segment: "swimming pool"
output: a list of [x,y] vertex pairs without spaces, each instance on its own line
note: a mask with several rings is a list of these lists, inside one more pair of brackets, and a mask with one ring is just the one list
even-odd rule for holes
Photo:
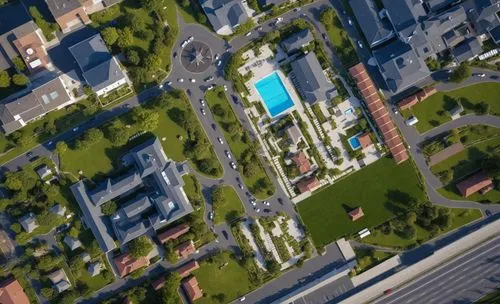
[[263,78],[254,84],[265,105],[269,113],[274,117],[287,110],[293,106],[294,104],[292,100],[280,78],[277,72],[273,72],[273,73]]
[[360,142],[359,141],[358,136],[362,133],[359,133],[349,138],[348,141],[352,149],[355,150],[359,149],[361,146]]

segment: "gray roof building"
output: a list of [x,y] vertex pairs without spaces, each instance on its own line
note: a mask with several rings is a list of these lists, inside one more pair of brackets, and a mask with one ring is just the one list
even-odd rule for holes
[[19,55],[13,43],[16,38],[15,30],[24,32],[27,30],[35,31],[36,27],[29,14],[22,3],[18,2],[13,2],[8,5],[4,5],[0,7],[0,71],[7,69],[13,65],[11,59]]
[[125,75],[122,71],[116,59],[109,52],[100,34],[97,34],[72,46],[69,49],[76,60],[83,73],[83,76],[94,92],[98,92],[116,83],[125,79]]
[[397,40],[381,48],[374,51],[373,54],[376,60],[388,87],[393,93],[400,92],[419,82],[431,74],[430,73],[423,59],[417,55],[412,47],[400,40]]
[[45,179],[45,178],[50,176],[52,173],[52,171],[47,167],[49,166],[44,165],[42,166],[36,170],[37,173],[41,179]]
[[477,56],[482,53],[482,47],[480,43],[476,37],[470,37],[470,38],[464,41],[452,49],[452,53],[456,61],[460,63],[476,57]]
[[55,18],[57,18],[63,16],[72,11],[82,6],[78,0],[45,0],[50,11],[54,17]]
[[26,215],[19,219],[19,222],[20,224],[27,233],[30,233],[34,231],[39,226],[36,222],[36,219],[34,214],[32,213],[30,213]]
[[474,25],[474,30],[479,34],[485,34],[492,30],[500,25],[500,21],[497,14],[500,10],[500,0],[469,0],[462,3],[466,11],[469,18]]
[[19,129],[32,120],[44,115],[49,112],[58,108],[61,108],[73,102],[73,98],[68,93],[60,77],[57,78],[45,83],[26,94],[12,101],[7,101],[1,104],[0,105],[0,119],[3,129],[6,134],[9,134]]
[[459,1],[455,0],[424,0],[424,5],[429,11],[436,12],[441,10]]
[[80,256],[83,262],[86,263],[90,261],[91,259],[90,255],[86,252],[83,252]]
[[307,28],[295,33],[283,40],[282,40],[281,44],[288,53],[291,53],[295,51],[299,50],[303,47],[307,46],[310,42],[314,40],[314,38],[311,33],[309,29],[307,29]]
[[291,143],[292,144],[296,146],[303,138],[302,134],[299,129],[294,123],[293,125],[286,129],[286,131],[285,131]]
[[403,41],[408,42],[411,38],[418,30],[419,25],[418,23],[426,14],[426,13],[421,0],[382,0],[384,6],[387,12],[387,14],[395,30]]
[[380,17],[378,8],[373,0],[350,0],[349,2],[358,23],[370,47],[374,47],[394,37],[394,31],[387,17],[382,18]]
[[[137,237],[160,228],[192,212],[193,209],[183,189],[184,183],[177,167],[174,162],[168,159],[164,152],[159,140],[155,138],[131,150],[125,157],[133,159],[134,163],[134,169],[123,177],[113,181],[109,179],[93,190],[88,190],[82,180],[71,187],[74,196],[83,212],[85,220],[91,229],[103,251],[107,252],[115,248],[114,237],[118,239],[122,245]],[[147,192],[143,191],[134,198],[122,204],[116,214],[109,218],[102,214],[100,206],[105,202],[125,196],[130,197],[138,188],[147,188]]]
[[241,1],[235,0],[202,0],[201,3],[203,9],[215,32],[220,35],[229,35],[233,33],[234,28],[247,21],[248,17],[247,13]]
[[320,101],[325,101],[337,96],[337,91],[334,85],[328,81],[314,52],[309,52],[308,54],[299,58],[291,63],[294,76],[294,82],[298,90],[304,99],[311,104]]
[[63,241],[72,251],[76,249],[81,247],[82,245],[80,241],[80,240],[74,238],[68,235],[66,235],[63,240]]
[[[436,15],[426,20],[422,24],[422,28],[427,37],[428,43],[432,48],[434,53],[439,53],[454,46],[464,40],[464,35],[458,31],[459,27],[467,21],[467,16],[463,6],[456,6],[438,15]],[[462,33],[466,34],[467,30],[463,29]]]
[[279,6],[289,1],[290,0],[262,0],[263,7],[264,6],[273,5],[275,6]]
[[53,206],[48,210],[53,213],[60,216],[64,216],[66,211],[66,207],[65,207],[60,204],[57,204]]
[[102,268],[102,264],[99,262],[94,262],[89,264],[87,269],[89,273],[90,276],[93,277],[100,274]]
[[60,269],[53,272],[47,276],[48,278],[52,283],[54,288],[55,289],[60,293],[70,288],[71,284],[63,268]]

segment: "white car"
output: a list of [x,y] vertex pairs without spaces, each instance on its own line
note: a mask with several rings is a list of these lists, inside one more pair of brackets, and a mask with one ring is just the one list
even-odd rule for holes
[[230,159],[232,158],[230,152],[226,150],[225,152],[226,156]]
[[222,146],[223,142],[222,138],[218,137],[217,138],[218,141]]
[[210,212],[209,212],[208,216],[209,220],[213,220],[214,216],[214,212],[212,211]]
[[212,86],[207,87],[208,92],[209,91],[214,89],[215,87],[215,85],[210,85]]
[[195,37],[192,36],[188,37],[187,41],[190,42],[191,42],[195,39],[193,38]]
[[224,85],[223,87],[225,92],[226,91],[228,90],[227,85]]
[[242,302],[246,300],[246,297],[242,297],[242,299],[241,297],[239,301]]
[[181,48],[183,48],[189,43],[186,39],[186,41],[183,41],[181,44]]
[[205,106],[205,101],[202,99],[200,99],[200,104],[203,106]]
[[349,17],[348,19],[348,23],[351,27],[352,25],[352,21]]
[[235,163],[234,162],[230,162],[230,165],[232,169],[236,170],[236,168],[237,168]]
[[283,21],[283,17],[279,17],[276,19],[276,23],[282,22]]
[[182,78],[180,78],[179,77],[178,82],[183,83],[184,81],[184,79]]
[[482,78],[483,78],[487,75],[484,73],[477,73],[473,75],[479,77]]
[[251,206],[256,206],[256,202],[255,201],[251,201],[249,202],[253,205]]
[[217,66],[220,66],[222,62],[220,59],[218,62],[217,60]]
[[171,84],[172,86],[172,81],[168,81],[167,83],[166,81],[166,85],[170,86]]
[[270,203],[268,201],[264,201],[263,204],[267,206],[270,206]]
[[302,8],[298,7],[294,9],[295,12],[299,12],[301,9]]
[[251,36],[252,34],[251,30],[250,32],[249,32],[246,34],[244,35],[247,37]]
[[202,116],[203,114],[205,116],[206,115],[206,111],[202,108],[201,109]]
[[78,131],[79,127],[76,127],[71,130],[74,132]]
[[260,212],[260,208],[256,208],[255,210],[258,214]]
[[215,62],[216,61],[219,60],[220,55],[217,53],[216,53],[214,57]]
[[205,79],[206,82],[210,82],[214,80],[214,77],[212,76],[210,76],[206,78]]
[[190,79],[191,84],[192,83],[195,83],[197,81],[194,79]]
[[362,42],[358,40],[357,43],[360,48],[363,48],[363,46]]

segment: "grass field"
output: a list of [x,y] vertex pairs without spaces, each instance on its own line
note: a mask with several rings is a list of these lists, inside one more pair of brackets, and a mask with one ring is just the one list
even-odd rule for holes
[[493,292],[494,293],[489,294],[475,302],[475,304],[496,304],[500,303],[500,288],[498,288],[497,291]]
[[478,202],[482,202],[489,203],[487,202],[496,203],[500,203],[500,191],[496,188],[483,195],[479,193],[476,193],[466,198],[460,195],[456,187],[455,183],[452,182],[444,187],[437,190],[440,194],[447,198],[454,200],[462,200]]
[[500,137],[494,138],[469,147],[447,159],[431,167],[431,171],[435,174],[444,171],[451,170],[453,176],[453,180],[458,179],[477,170],[480,166],[481,162],[492,152],[500,148]]
[[356,259],[358,264],[356,267],[356,274],[359,274],[381,263],[395,254],[387,252],[374,250],[372,255],[369,250],[365,249],[354,249],[356,255]]
[[[231,254],[225,251],[223,254],[223,262],[221,263],[214,262],[210,263],[206,261],[202,262],[200,268],[192,273],[197,278],[200,287],[207,296],[196,301],[197,304],[220,303],[227,303],[248,293],[252,288],[246,269],[239,265],[237,261],[229,255]],[[225,262],[229,263],[226,266],[222,267],[219,266]],[[218,300],[222,298],[222,302]]]
[[338,56],[345,67],[349,67],[359,62],[359,59],[352,43],[347,33],[342,27],[341,23],[337,16],[335,16],[332,26],[325,26],[329,40],[330,40],[334,47]]
[[[206,102],[212,111],[218,105],[225,110],[225,114],[223,117],[216,115],[214,117],[217,123],[222,130],[226,141],[233,155],[237,161],[241,170],[242,168],[242,159],[245,154],[248,154],[247,151],[252,149],[254,144],[251,140],[247,143],[243,141],[242,132],[243,128],[241,124],[232,109],[223,91],[222,87],[218,87],[214,90],[210,91],[206,94]],[[259,188],[258,185],[262,180],[266,180],[268,184],[272,185],[272,183],[259,159],[255,173],[250,176],[243,175],[242,173],[243,181],[250,191],[259,199],[263,199],[269,196],[270,194],[263,191],[255,191]],[[234,124],[239,131],[235,134],[231,134],[222,127],[228,124]],[[274,192],[274,187],[272,187],[272,192]]]
[[[363,229],[377,226],[395,216],[394,212],[395,206],[401,203],[410,196],[419,201],[424,201],[426,196],[410,160],[398,166],[391,158],[385,157],[361,170],[339,181],[309,198],[299,203],[298,210],[317,247],[325,246],[341,237],[355,233]],[[362,207],[365,217],[352,223],[347,214],[351,210],[357,207]]]
[[236,192],[232,186],[224,185],[222,189],[223,189],[224,197],[227,202],[217,208],[217,212],[215,212],[214,220],[216,224],[223,223],[221,222],[226,222],[231,223],[234,219],[238,218],[244,214],[244,208],[242,203]]
[[[425,242],[431,239],[431,236],[429,231],[415,224],[416,230],[416,235],[414,239],[406,239],[402,238],[393,232],[387,235],[378,230],[373,230],[371,235],[361,240],[365,243],[386,247],[397,247],[404,248],[416,244],[416,241]],[[468,209],[451,209],[452,221],[452,225],[446,229],[440,231],[440,234],[443,234],[478,219],[482,216],[480,211],[475,209],[471,209],[467,212],[463,212]]]
[[490,105],[489,115],[500,115],[500,104],[497,97],[500,96],[500,83],[480,83],[448,92],[439,92],[428,98],[424,101],[412,107],[411,110],[401,112],[406,117],[413,115],[418,118],[419,122],[415,126],[421,134],[444,123],[451,120],[449,114],[442,111],[448,111],[455,108],[457,100],[463,99],[462,104],[466,113],[472,113],[474,105],[484,102]]
[[[69,171],[78,177],[78,171],[83,170],[85,177],[92,178],[109,174],[120,162],[119,158],[131,148],[141,143],[147,135],[136,139],[123,146],[115,147],[108,139],[104,138],[96,144],[92,146],[86,151],[82,151],[70,149],[63,155],[63,171]],[[178,112],[192,112],[193,110],[190,105],[178,98],[176,102],[165,109],[159,110],[159,125],[153,133],[160,139],[166,139],[161,141],[165,152],[168,157],[177,162],[183,161],[187,158],[184,154],[184,142],[178,139],[181,137],[184,139],[189,138],[186,130],[172,119]],[[215,153],[211,148],[211,157],[216,158]]]

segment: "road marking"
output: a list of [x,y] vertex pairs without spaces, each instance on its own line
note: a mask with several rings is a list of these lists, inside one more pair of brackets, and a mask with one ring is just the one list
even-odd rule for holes
[[[432,283],[436,280],[445,275],[451,272],[472,260],[477,259],[481,256],[486,255],[486,254],[500,246],[500,244],[496,244],[491,248],[485,251],[483,251],[476,255],[474,255],[468,259],[467,259],[458,265],[450,269],[445,272],[438,275],[427,282],[417,287],[410,290],[406,293],[394,299],[387,302],[387,304],[396,303],[400,299],[408,295],[413,293],[422,288]],[[402,289],[401,291],[396,291],[396,293],[402,293]],[[418,281],[423,279],[426,277],[423,277],[416,281]],[[415,282],[412,283],[415,284]]]

